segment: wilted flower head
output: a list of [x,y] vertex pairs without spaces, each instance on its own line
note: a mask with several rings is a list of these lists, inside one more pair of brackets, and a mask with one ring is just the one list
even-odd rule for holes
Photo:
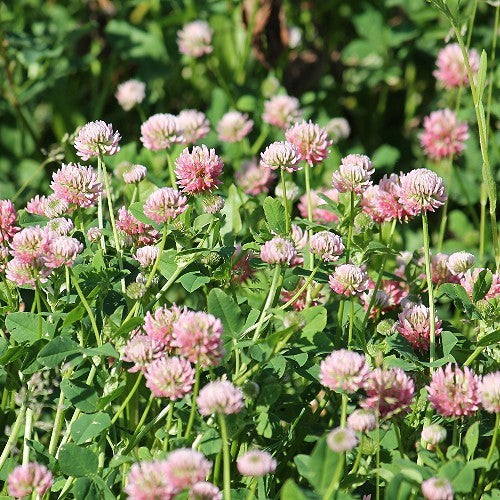
[[222,342],[222,336],[223,328],[221,320],[208,313],[188,311],[181,315],[174,325],[172,333],[172,347],[177,348],[179,353],[193,363],[199,362],[203,367],[217,365],[222,357],[223,353]]
[[392,368],[388,369],[380,368],[376,368],[369,376],[364,388],[367,396],[361,405],[364,408],[371,408],[382,417],[390,416],[395,413],[407,412],[414,395],[415,389],[413,380],[400,368]]
[[164,349],[171,350],[172,336],[174,323],[179,319],[181,315],[187,311],[185,307],[181,309],[174,304],[169,309],[166,305],[155,310],[154,314],[149,311],[146,314],[144,318],[144,330],[151,339],[156,343],[162,345]]
[[76,259],[79,253],[81,253],[84,247],[77,239],[69,236],[59,236],[51,240],[47,253],[44,258],[45,265],[50,268],[58,268],[62,266],[66,266],[71,267]]
[[311,236],[310,245],[310,251],[311,253],[319,256],[324,262],[332,262],[338,260],[340,256],[344,252],[345,248],[340,237],[337,235],[329,231],[322,231]]
[[424,495],[425,500],[453,500],[454,495],[452,486],[449,480],[443,477],[433,477],[424,481],[423,481],[421,486],[423,497]]
[[446,439],[447,433],[445,428],[437,424],[433,424],[423,428],[421,435],[422,440],[432,445],[436,445],[443,442]]
[[372,184],[371,177],[374,171],[370,158],[366,155],[354,154],[350,154],[342,159],[339,170],[333,173],[332,182],[334,187],[340,192],[344,192],[349,191],[357,194],[361,194]]
[[127,362],[134,363],[134,366],[128,370],[131,373],[140,371],[145,372],[150,363],[162,356],[161,346],[150,337],[146,335],[137,334],[133,334],[126,344],[123,349],[123,360]]
[[500,413],[500,371],[496,371],[496,372],[485,375],[479,383],[478,390],[478,395],[483,407],[487,412],[494,413]]
[[226,415],[238,413],[244,408],[243,392],[237,387],[230,382],[225,380],[218,380],[220,381],[211,382],[202,388],[199,393],[197,400],[199,411],[202,415],[207,416],[214,414],[221,414]]
[[280,128],[284,130],[300,119],[302,114],[299,102],[297,98],[286,95],[278,95],[272,97],[264,103],[264,112],[262,118],[264,122]]
[[[319,193],[326,196],[334,202],[338,202],[339,196],[339,192],[334,188],[329,189],[311,190],[310,194],[311,198],[312,218],[314,222],[323,223],[334,223],[338,221],[338,215],[327,208],[327,203],[323,199],[319,197]],[[307,195],[305,194],[299,199],[298,209],[301,217],[308,218],[308,214]],[[321,208],[323,206],[326,208]]]
[[149,246],[144,246],[137,249],[134,258],[138,262],[141,267],[145,268],[149,267],[153,265],[159,253],[159,248],[152,245],[147,245]]
[[188,208],[186,196],[182,195],[177,189],[167,187],[156,190],[148,197],[144,205],[144,214],[149,218],[159,224],[167,222],[171,219],[175,219],[179,215],[183,213]]
[[300,154],[296,147],[288,141],[281,141],[279,142],[275,142],[269,145],[261,155],[261,159],[260,163],[261,167],[265,167],[272,170],[281,169],[291,173],[302,168],[299,164],[301,159]]
[[210,124],[204,113],[191,109],[186,110],[182,110],[177,117],[178,124],[184,139],[183,142],[186,144],[193,144],[207,135],[210,131]]
[[450,255],[447,262],[447,266],[450,272],[454,275],[461,275],[470,269],[474,265],[475,259],[474,255],[468,252],[460,251],[461,252],[456,252]]
[[[397,331],[409,341],[413,348],[422,352],[428,351],[430,344],[430,309],[422,304],[411,304],[404,307],[402,311],[398,316]],[[442,322],[435,317],[435,330],[436,336],[440,334],[442,330],[440,327]]]
[[261,260],[269,264],[290,264],[296,255],[296,249],[291,241],[280,237],[275,237],[262,245],[260,254]]
[[100,229],[96,227],[91,227],[87,232],[87,237],[90,242],[97,242],[101,238],[102,234]]
[[210,194],[203,196],[202,202],[203,212],[210,214],[216,214],[220,212],[224,208],[225,204],[225,200],[221,196]]
[[370,370],[366,362],[364,355],[344,349],[333,351],[333,352],[321,362],[319,379],[322,384],[332,390],[341,390],[352,393],[363,387],[370,372]]
[[55,218],[48,221],[47,226],[48,229],[61,236],[66,235],[71,232],[74,228],[74,224],[71,219],[60,217],[62,218]]
[[24,498],[36,493],[37,497],[42,497],[51,487],[53,483],[52,473],[44,465],[34,462],[15,467],[8,477],[8,491],[9,495],[15,498]]
[[327,124],[325,128],[333,142],[336,143],[343,139],[349,138],[350,132],[350,127],[348,121],[344,118],[338,117],[330,120]]
[[131,79],[118,85],[115,96],[120,106],[126,111],[131,110],[136,104],[140,104],[145,98],[145,83],[136,79]]
[[438,368],[433,372],[431,381],[427,389],[429,400],[438,413],[446,417],[455,417],[468,416],[473,414],[479,409],[478,385],[479,381],[478,377],[467,367],[461,369],[456,365],[454,369],[452,364],[447,364],[445,368]]
[[239,171],[235,173],[236,184],[247,194],[255,196],[261,193],[268,193],[271,185],[275,181],[276,177],[274,173],[269,169],[259,164],[254,160],[249,160],[243,162]]
[[240,141],[250,133],[253,127],[253,121],[248,119],[248,115],[235,111],[230,111],[223,115],[217,126],[217,131],[219,140],[231,143]]
[[348,427],[354,431],[359,432],[368,432],[376,428],[376,417],[375,413],[371,410],[367,409],[358,409],[353,412],[347,419],[347,423]]
[[85,208],[95,205],[102,191],[102,186],[98,179],[97,172],[91,167],[86,167],[76,163],[62,164],[60,169],[53,173],[51,186],[56,196],[70,204],[74,204],[78,207]]
[[101,155],[115,155],[120,149],[119,144],[121,137],[118,132],[114,132],[111,124],[107,124],[101,120],[90,122],[83,126],[77,133],[74,143],[78,155],[85,161],[93,157]]
[[237,458],[237,468],[241,475],[253,477],[261,477],[275,472],[277,464],[276,462],[268,452],[261,450],[251,450]]
[[340,453],[346,452],[351,450],[357,446],[358,440],[354,432],[351,428],[347,427],[338,427],[332,430],[331,430],[327,437],[327,444],[330,449],[335,452]]
[[436,110],[424,118],[424,130],[420,135],[420,143],[426,155],[433,160],[438,160],[443,158],[452,157],[461,153],[465,148],[465,142],[468,138],[468,127],[466,122],[459,122],[457,117],[454,112],[449,109]]
[[202,481],[197,483],[192,486],[189,492],[189,500],[222,500],[222,495],[218,487],[211,483],[206,481]]
[[329,148],[332,143],[328,136],[327,131],[318,125],[311,122],[302,121],[287,129],[285,134],[287,141],[291,142],[298,150],[301,158],[312,166],[326,159],[329,153]]
[[145,373],[146,385],[151,391],[154,396],[167,398],[171,400],[175,400],[180,399],[191,392],[195,379],[195,372],[190,363],[185,358],[177,357],[164,357],[152,362],[148,365]]
[[165,473],[166,469],[166,460],[156,460],[158,461],[142,462],[133,464],[127,476],[127,483],[124,490],[130,500],[173,499],[176,493]]
[[210,191],[222,183],[219,179],[223,169],[223,162],[216,153],[214,148],[208,149],[206,145],[192,147],[191,153],[187,147],[176,160],[176,175],[183,191],[189,194],[197,194]]
[[347,296],[358,295],[368,289],[369,283],[368,275],[361,267],[351,264],[343,264],[335,268],[334,273],[329,278],[329,284],[334,292]]
[[198,58],[206,54],[210,54],[213,49],[211,44],[212,40],[212,30],[206,21],[197,20],[183,25],[183,28],[177,32],[177,41],[180,52],[185,55]]
[[145,166],[137,164],[132,164],[123,174],[123,179],[125,183],[130,184],[134,184],[139,182],[146,178],[147,173],[147,169]]
[[419,168],[411,171],[404,175],[400,176],[399,201],[403,204],[407,213],[414,215],[419,215],[420,213],[429,211],[433,212],[439,207],[444,204],[447,198],[443,179],[434,172],[424,168]]
[[[486,269],[484,268],[477,268],[473,269],[470,269],[464,273],[460,281],[461,286],[465,289],[471,299],[473,295],[474,284],[478,281],[480,273]],[[500,275],[497,273],[492,273],[492,280],[491,285],[484,298],[487,300],[494,298],[500,295]]]
[[180,448],[173,451],[168,455],[164,471],[167,481],[177,494],[184,489],[188,488],[201,481],[205,480],[211,469],[211,462],[207,460],[202,453],[192,449],[184,448]]
[[155,151],[167,149],[173,144],[178,143],[182,143],[184,140],[178,118],[171,114],[159,113],[153,115],[145,122],[141,125],[141,136],[140,138],[145,148]]
[[[447,45],[439,51],[436,63],[437,69],[432,73],[435,77],[445,88],[450,89],[464,85],[468,85],[469,81],[466,67],[464,59],[460,46],[456,43]],[[468,55],[469,63],[473,76],[478,72],[480,62],[479,53],[474,49],[470,49]]]
[[43,200],[43,211],[45,216],[51,219],[53,218],[57,218],[67,213],[69,208],[69,204],[65,199],[59,198],[56,194],[52,194]]
[[0,200],[0,243],[5,242],[9,242],[13,237],[20,229],[20,228],[15,225],[17,217],[17,213],[13,203],[9,200]]

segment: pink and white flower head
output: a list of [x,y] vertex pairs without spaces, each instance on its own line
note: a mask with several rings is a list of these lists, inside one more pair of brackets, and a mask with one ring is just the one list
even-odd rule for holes
[[269,145],[261,155],[260,166],[273,170],[282,169],[290,173],[292,173],[301,169],[300,162],[301,159],[300,154],[296,147],[288,141],[278,141]]
[[295,224],[291,224],[291,231],[290,235],[296,249],[302,250],[306,247],[308,240],[308,235],[306,231],[302,230],[299,226]]
[[147,169],[145,166],[138,164],[133,164],[123,172],[123,179],[125,183],[130,184],[135,184],[141,181],[146,178],[147,174]]
[[212,190],[221,184],[219,178],[223,169],[223,162],[216,153],[214,148],[208,149],[206,145],[192,147],[191,153],[187,147],[176,160],[176,175],[181,186],[184,192],[188,194],[199,194]]
[[[299,188],[292,180],[288,179],[284,181],[285,183],[286,192],[288,201],[293,202],[299,198],[300,192]],[[282,183],[278,183],[275,187],[275,196],[279,198],[283,199],[284,193],[283,187]],[[265,169],[269,172],[271,170]]]
[[[430,309],[422,304],[411,304],[404,306],[402,311],[398,316],[397,331],[409,341],[413,348],[421,352],[428,351],[430,344]],[[441,324],[436,315],[435,320],[435,332],[437,337],[441,332]]]
[[149,119],[141,125],[141,135],[140,139],[146,149],[157,151],[168,149],[172,144],[184,142],[182,131],[178,118],[171,114],[160,113],[152,115]]
[[123,206],[118,210],[118,218],[116,221],[116,227],[132,238],[132,243],[138,246],[155,244],[159,237],[159,233],[151,225],[143,223],[138,220]]
[[64,266],[71,267],[80,253],[81,253],[84,247],[77,239],[69,236],[59,236],[51,240],[47,253],[44,258],[45,265],[50,268],[58,268]]
[[329,284],[333,291],[348,297],[351,296],[358,295],[367,290],[369,286],[369,279],[367,273],[361,267],[351,264],[343,264],[337,267],[336,267],[333,274],[329,276]]
[[6,272],[6,278],[19,286],[28,286],[34,289],[37,282],[38,281],[43,283],[47,281],[47,277],[51,274],[52,270],[44,265],[42,258],[32,262],[26,262],[16,257],[7,263]]
[[16,226],[17,214],[15,207],[11,200],[0,200],[0,243],[4,242],[8,243],[20,229],[20,228]]
[[242,411],[244,407],[244,398],[242,390],[235,386],[230,382],[226,380],[218,380],[220,381],[211,382],[202,388],[197,399],[197,404],[201,415],[208,416],[218,414],[228,415],[238,413]]
[[[338,215],[326,208],[320,208],[323,206],[327,206],[326,202],[321,198],[320,199],[319,194],[323,194],[334,202],[338,202],[339,198],[339,192],[334,188],[329,189],[311,190],[310,194],[311,198],[312,218],[314,222],[325,224],[330,223],[334,223],[338,221]],[[307,195],[305,194],[299,199],[298,209],[302,218],[308,218],[308,214]]]
[[485,375],[480,382],[478,388],[478,396],[481,402],[482,407],[488,412],[493,413],[500,413],[500,371],[496,371],[496,372]]
[[301,158],[312,166],[326,159],[329,153],[329,148],[332,144],[325,129],[311,122],[302,121],[301,123],[298,123],[286,130],[285,134],[287,141],[292,143],[298,150]]
[[172,219],[174,219],[188,209],[186,196],[176,189],[166,187],[168,188],[161,188],[153,192],[147,199],[144,205],[144,214],[153,221],[159,224],[165,223]]
[[152,267],[159,253],[160,249],[158,247],[151,245],[147,245],[149,246],[144,246],[137,249],[134,258],[139,263],[140,267],[145,268]]
[[446,440],[447,433],[445,428],[437,424],[431,424],[431,425],[424,427],[421,434],[421,439],[426,442],[432,445],[436,445],[441,443]]
[[148,365],[145,373],[146,385],[155,397],[161,397],[173,400],[180,399],[191,392],[195,379],[195,372],[190,363],[185,358],[177,357],[164,357],[152,362]]
[[366,394],[366,399],[360,404],[364,408],[370,408],[382,417],[387,417],[397,413],[406,413],[415,393],[415,388],[413,380],[400,368],[377,368],[370,373],[364,387]]
[[428,211],[433,212],[445,203],[447,196],[444,184],[443,179],[434,172],[425,168],[421,168],[410,171],[400,177],[399,200],[401,204],[405,207],[406,212],[415,216]]
[[114,132],[111,124],[107,124],[101,120],[90,122],[83,126],[78,132],[74,141],[74,145],[77,151],[77,155],[85,161],[92,157],[96,157],[102,155],[115,155],[120,149],[119,143],[121,139],[119,132]]
[[[470,269],[464,273],[460,280],[460,284],[466,291],[472,299],[474,284],[478,281],[479,275],[485,268],[476,268],[474,269]],[[500,296],[500,275],[497,273],[492,273],[492,282],[490,287],[484,298],[487,300]]]
[[340,390],[353,393],[363,387],[370,372],[364,355],[344,349],[333,351],[333,352],[321,362],[319,379],[322,384],[332,390]]
[[376,415],[372,410],[368,409],[358,409],[353,412],[347,419],[347,423],[348,427],[354,431],[359,432],[368,432],[376,428]]
[[165,474],[166,468],[166,460],[156,460],[158,461],[142,462],[133,464],[127,476],[127,483],[124,489],[128,499],[133,500],[145,500],[160,499],[171,500],[175,497],[176,492],[169,483],[168,479]]
[[197,20],[183,25],[183,28],[177,32],[177,41],[180,53],[191,57],[198,58],[211,53],[213,49],[211,44],[213,32],[207,22],[201,20]]
[[47,226],[48,229],[61,236],[69,234],[74,228],[74,224],[72,220],[67,218],[61,218],[55,218],[48,221]]
[[102,235],[102,233],[100,229],[96,227],[91,227],[87,232],[87,238],[89,242],[94,243],[100,240]]
[[83,166],[78,163],[68,163],[61,166],[52,176],[52,181],[51,186],[56,196],[70,204],[74,204],[78,207],[87,208],[96,204],[102,191],[102,186],[98,179],[97,172],[91,167],[87,167]]
[[223,328],[221,320],[208,313],[200,312],[186,311],[174,324],[172,334],[172,347],[177,348],[179,353],[193,363],[199,362],[204,367],[218,365],[223,355],[222,338]]
[[181,309],[174,304],[169,309],[166,305],[155,310],[154,314],[148,311],[144,318],[144,330],[147,334],[154,342],[163,346],[167,350],[171,350],[172,335],[174,323],[179,319],[181,315],[187,311],[185,307]]
[[371,177],[374,171],[370,158],[365,155],[355,154],[351,154],[341,159],[341,164],[338,171],[334,172],[332,178],[333,187],[340,192],[351,192],[357,194],[361,194],[372,184]]
[[352,429],[348,427],[337,427],[330,431],[327,437],[327,444],[330,449],[335,452],[339,453],[343,453],[351,450],[355,448],[358,443],[358,439]]
[[241,475],[252,477],[262,477],[268,474],[273,474],[277,468],[277,463],[270,453],[262,450],[251,450],[237,458],[237,468]]
[[131,337],[123,348],[123,360],[127,362],[134,363],[134,366],[127,370],[132,373],[140,371],[145,372],[150,364],[156,359],[162,356],[161,346],[150,337],[146,335],[136,334],[132,334]]
[[43,259],[49,251],[52,241],[57,235],[48,229],[37,225],[24,228],[19,232],[14,235],[11,243],[12,255],[16,258],[25,263],[32,263],[39,259]]
[[449,109],[436,110],[424,118],[424,129],[420,136],[420,143],[426,155],[432,160],[439,160],[444,158],[453,157],[462,153],[465,148],[465,142],[468,138],[468,126],[466,122],[460,122],[454,112]]
[[272,265],[277,264],[290,264],[296,255],[296,251],[295,247],[291,241],[280,237],[275,237],[262,245],[260,253],[260,257],[262,261]]
[[333,262],[339,259],[345,249],[341,239],[339,236],[329,231],[322,231],[311,236],[310,245],[310,252],[315,255],[318,255],[324,262]]
[[464,251],[460,251],[454,253],[450,255],[447,262],[447,266],[450,272],[455,276],[459,276],[471,269],[475,262],[475,256],[472,254]]
[[145,96],[145,90],[146,86],[145,83],[136,79],[131,79],[118,85],[115,96],[120,106],[126,111],[130,111],[135,105],[140,104],[144,100]]
[[268,193],[272,184],[276,180],[276,176],[270,169],[259,164],[254,160],[247,160],[242,163],[240,170],[235,173],[236,184],[248,195],[256,196],[262,193]]
[[445,283],[459,283],[459,278],[453,275],[448,267],[449,254],[438,253],[433,255],[431,259],[431,279],[434,284],[439,285]]
[[479,399],[478,392],[479,378],[467,367],[460,369],[457,365],[453,368],[452,364],[447,364],[445,368],[438,368],[433,372],[430,384],[426,387],[428,394],[428,398],[432,406],[437,412],[446,417],[455,417],[469,416],[475,413],[479,408]]
[[67,213],[69,208],[69,203],[65,200],[61,198],[54,194],[51,194],[44,200],[43,205],[44,215],[50,219],[59,217]]
[[421,489],[425,500],[453,500],[454,494],[452,486],[449,480],[443,477],[432,477],[422,482]]
[[24,498],[36,494],[37,498],[41,498],[45,493],[49,491],[53,483],[53,477],[51,472],[44,465],[34,462],[15,467],[8,477],[8,491],[9,495],[15,498]]
[[180,448],[173,451],[168,455],[165,466],[164,472],[167,482],[177,494],[185,489],[190,487],[201,481],[204,481],[211,470],[212,463],[207,460],[202,453],[192,449],[184,448]]
[[302,115],[300,108],[300,104],[297,98],[286,95],[278,95],[272,97],[264,103],[264,112],[262,118],[264,122],[284,130],[289,127],[300,119]]
[[248,115],[235,111],[230,111],[223,115],[217,126],[218,137],[220,141],[232,143],[241,141],[244,138],[250,133],[253,127],[253,121],[248,119]]
[[210,131],[210,124],[204,113],[195,110],[189,109],[187,110],[182,110],[177,117],[178,123],[184,139],[184,144],[193,144],[207,135]]
[[45,216],[44,207],[43,209],[46,198],[46,196],[43,196],[37,195],[30,200],[29,200],[26,206],[26,211],[31,214],[43,216]]
[[218,487],[211,483],[206,481],[202,481],[197,483],[192,486],[189,492],[189,500],[222,500],[222,495]]
[[349,137],[351,130],[348,121],[344,118],[338,117],[336,118],[332,118],[327,124],[325,128],[333,142],[333,143],[337,143],[341,140],[346,139]]
[[[434,76],[445,88],[450,89],[464,85],[468,85],[469,83],[466,65],[464,59],[460,46],[456,43],[447,45],[439,51],[436,63],[437,68],[433,73]],[[473,76],[478,72],[480,63],[480,58],[478,53],[475,49],[471,49],[468,54],[469,63]]]

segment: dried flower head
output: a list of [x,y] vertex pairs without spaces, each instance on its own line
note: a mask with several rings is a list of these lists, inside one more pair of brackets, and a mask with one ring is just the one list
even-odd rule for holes
[[107,124],[101,120],[90,122],[83,126],[78,132],[74,141],[74,146],[77,151],[77,155],[85,161],[92,157],[96,157],[102,155],[115,155],[120,149],[119,144],[121,137],[118,132],[114,132],[111,124]]

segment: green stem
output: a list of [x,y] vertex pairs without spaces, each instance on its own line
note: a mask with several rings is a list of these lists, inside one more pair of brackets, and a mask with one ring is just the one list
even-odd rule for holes
[[147,290],[153,281],[154,277],[159,265],[166,242],[167,234],[168,234],[166,222],[163,227],[163,232],[158,254],[156,258],[153,266],[150,273],[145,286]]
[[452,444],[452,445],[457,446],[458,444],[458,419],[455,418],[453,422]]
[[345,427],[346,423],[347,415],[347,411],[348,397],[347,393],[343,392],[342,391],[341,398],[341,414],[340,423],[341,427]]
[[251,478],[250,485],[250,486],[248,489],[247,496],[247,500],[253,500],[255,497],[255,493],[258,483],[258,482],[257,478]]
[[486,186],[484,182],[481,183],[480,202],[480,223],[479,246],[479,266],[482,266],[484,262],[485,236],[486,222],[486,217],[487,195]]
[[[103,197],[102,190],[100,190],[98,198],[98,227],[101,233],[101,245],[103,253],[106,253],[106,248],[104,236],[103,231],[104,226],[103,217],[103,205],[102,201]],[[101,156],[99,154],[98,159],[98,178],[102,187],[103,181],[103,173]]]
[[246,71],[246,64],[251,44],[257,10],[258,2],[257,0],[253,0],[250,4],[250,16],[247,28],[246,33],[243,52],[240,56],[238,68],[236,75],[236,81],[238,85],[242,85],[245,81]]
[[284,172],[284,169],[280,169],[282,187],[283,191],[283,204],[285,212],[285,232],[287,236],[289,235],[290,231],[290,218],[288,206],[286,187]]
[[350,315],[349,324],[348,337],[347,348],[350,349],[352,341],[353,332],[354,316],[354,298],[352,295],[350,298]]
[[221,437],[222,441],[223,457],[223,486],[224,500],[230,500],[231,496],[230,485],[230,467],[231,463],[229,449],[229,441],[225,416],[221,414],[218,415]]
[[[429,308],[430,314],[430,363],[434,362],[436,349],[435,342],[435,312],[434,303],[433,286],[431,274],[430,252],[429,245],[429,235],[427,213],[422,213],[422,224],[425,259],[425,264],[428,293]],[[433,369],[431,366],[431,372]]]
[[30,451],[29,445],[28,441],[30,441],[32,436],[33,424],[33,412],[31,408],[27,406],[25,417],[25,428],[23,442],[23,446],[22,465],[26,465],[29,463]]
[[251,152],[252,156],[254,156],[258,153],[266,139],[269,133],[270,128],[268,124],[264,123],[261,128],[261,131],[258,137],[255,142],[251,148]]
[[[440,228],[439,233],[437,245],[437,252],[441,252],[443,242],[446,229],[449,198],[448,196],[443,207],[441,218]],[[448,160],[449,161],[448,166],[449,170],[447,182],[445,184],[447,187],[451,186],[452,175],[453,171],[453,154],[451,154]]]
[[143,377],[142,371],[138,376],[136,381],[134,385],[122,403],[118,410],[115,414],[111,420],[111,424],[114,424],[118,419],[125,409],[130,401],[137,390]]
[[[307,279],[304,283],[290,300],[284,304],[279,307],[279,309],[285,309],[294,303],[301,296],[304,291],[312,281],[320,266],[320,263],[315,266],[315,267]],[[268,318],[270,317],[266,316],[265,320],[270,319]]]
[[169,412],[168,410],[166,425],[165,434],[164,451],[168,451],[168,447],[169,441],[170,431],[172,424],[174,406],[173,401],[171,401],[169,407]]
[[85,297],[78,283],[77,277],[72,273],[71,274],[73,284],[82,303],[89,317],[91,324],[92,328],[94,332],[97,344],[99,347],[102,346],[102,342],[99,330],[93,313],[86,298]]
[[326,492],[323,496],[323,500],[329,500],[333,498],[335,493],[339,487],[345,462],[345,453],[340,453],[340,456],[336,466],[335,471],[332,477],[332,479]]
[[196,406],[196,400],[198,396],[200,385],[201,365],[198,359],[196,363],[195,372],[195,383],[194,388],[191,399],[191,409],[188,422],[184,436],[187,441],[190,437],[194,421],[197,404]]
[[352,474],[356,474],[359,468],[360,463],[362,454],[362,450],[364,437],[364,432],[361,436],[355,461],[352,468]]
[[54,161],[52,158],[47,158],[47,159],[43,161],[24,183],[21,186],[11,199],[12,202],[14,203],[21,194],[31,182],[38,174],[41,170],[43,170],[46,166]]
[[398,448],[401,458],[404,458],[404,452],[401,434],[400,430],[396,422],[393,422],[393,425],[395,432],[397,438]]
[[[306,163],[304,170],[306,190],[307,204],[307,211],[309,224],[313,222],[312,211],[312,203],[310,181],[310,173],[311,167],[309,163]],[[309,250],[309,269],[311,273],[314,268],[314,256]],[[311,298],[311,288],[310,286],[307,288],[306,305],[309,305]],[[308,239],[310,244],[313,233],[312,229],[310,227],[308,230],[309,237]]]
[[350,254],[352,242],[352,238],[354,223],[354,196],[355,196],[353,192],[350,192],[350,206],[349,221],[348,236],[346,250],[346,263],[349,263],[350,259]]
[[376,500],[380,500],[380,425],[379,414],[377,410],[376,427]]
[[42,338],[43,330],[42,326],[43,324],[42,311],[40,297],[40,290],[38,281],[37,280],[35,287],[35,299],[37,307],[38,317],[38,334],[39,338]]
[[2,469],[10,453],[15,445],[21,429],[26,411],[26,401],[21,407],[18,414],[15,422],[11,429],[7,442],[0,457],[0,469]]
[[254,343],[259,337],[260,332],[264,323],[264,319],[267,311],[271,306],[273,302],[277,287],[280,274],[280,266],[275,264],[271,285],[265,303],[258,321],[256,329],[253,338]]
[[171,186],[175,189],[177,189],[176,178],[175,172],[172,160],[170,153],[167,148],[166,152],[168,167],[170,179]]
[[56,413],[49,444],[49,448],[48,450],[50,455],[54,455],[56,451],[57,447],[57,443],[61,433],[63,420],[64,416],[64,394],[61,389]]

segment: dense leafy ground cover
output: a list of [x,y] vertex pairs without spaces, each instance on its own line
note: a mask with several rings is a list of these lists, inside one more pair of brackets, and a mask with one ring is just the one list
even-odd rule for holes
[[254,1],[70,1],[63,3],[22,0],[0,6],[2,78],[0,184],[0,386],[0,483],[4,497],[102,499],[372,498],[433,500],[499,498],[500,358],[500,281],[495,179],[498,175],[498,72],[495,57],[499,2],[434,0],[306,2]]

